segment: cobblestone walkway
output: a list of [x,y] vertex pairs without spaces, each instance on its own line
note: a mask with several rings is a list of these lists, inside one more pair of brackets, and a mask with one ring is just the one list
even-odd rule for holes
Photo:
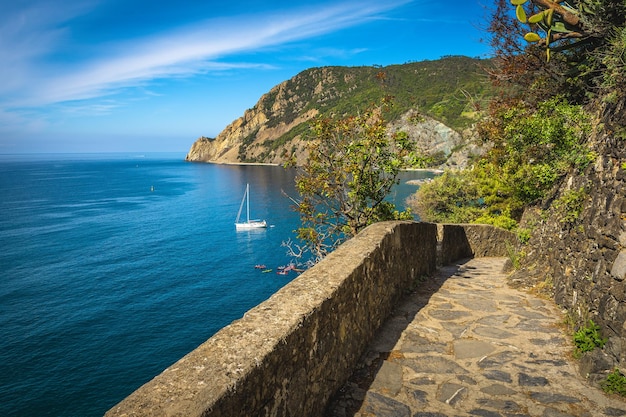
[[520,416],[565,417],[626,416],[626,403],[620,398],[606,396],[601,390],[591,387],[578,374],[572,361],[567,360],[571,345],[562,328],[563,317],[553,303],[508,287],[503,269],[506,258],[477,258],[460,265],[442,268],[430,286],[410,295],[382,328],[350,380],[328,407],[326,417],[363,416],[390,417],[439,417],[458,416],[507,417]]

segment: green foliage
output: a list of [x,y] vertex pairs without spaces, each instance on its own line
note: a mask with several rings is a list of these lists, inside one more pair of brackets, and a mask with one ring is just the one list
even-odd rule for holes
[[[533,1],[524,0],[515,2],[516,10],[516,17],[522,23],[528,23],[533,31],[525,34],[524,39],[528,42],[533,43],[537,43],[545,47],[546,51],[546,60],[550,61],[552,43],[558,43],[559,50],[575,47],[577,43],[582,41],[588,35],[585,30],[580,18],[579,12],[585,11],[592,14],[591,5],[595,0],[580,0],[580,9],[574,9],[567,3],[563,2],[541,1]],[[531,12],[535,13],[528,17],[524,6],[526,4],[532,4]],[[542,38],[538,32],[545,34]]]
[[521,265],[521,262],[524,256],[525,255],[523,251],[516,250],[518,249],[508,243],[507,242],[506,247],[507,253],[512,265],[515,270],[519,269]]
[[514,230],[517,226],[517,221],[511,218],[510,212],[506,212],[503,214],[496,214],[486,213],[477,218],[472,220],[472,222],[482,224],[488,224],[508,230]]
[[398,173],[413,150],[413,145],[403,133],[388,135],[383,112],[388,107],[385,101],[381,107],[374,107],[359,115],[346,117],[318,117],[311,126],[314,138],[310,141],[308,161],[299,167],[295,180],[299,198],[292,200],[300,216],[301,226],[296,230],[297,238],[304,244],[295,248],[291,245],[291,254],[295,257],[309,256],[306,262],[311,264],[319,261],[344,241],[353,236],[369,224],[385,220],[412,219],[411,212],[398,212],[392,203],[385,200],[393,185],[397,184]]
[[620,369],[615,368],[614,371],[609,374],[606,379],[602,384],[603,390],[608,393],[614,393],[618,394],[622,396],[626,396],[626,377],[618,370]]
[[[497,25],[492,24],[492,28],[497,28],[496,37],[508,37],[508,43],[513,42],[511,38],[512,30],[502,30],[507,27],[515,26],[516,35],[526,40],[529,44],[526,55],[515,61],[528,78],[534,78],[535,92],[523,91],[532,96],[542,93],[544,97],[558,93],[567,97],[571,102],[587,103],[596,98],[612,100],[622,112],[605,112],[605,118],[618,121],[623,119],[623,106],[626,101],[626,69],[624,65],[624,53],[626,49],[626,2],[619,0],[569,0],[565,1],[547,0],[521,0],[514,6],[518,14],[517,19]],[[534,62],[540,50],[544,51],[546,64],[537,72]],[[520,49],[510,48],[506,52],[515,54],[519,53]],[[506,19],[500,13],[496,18],[500,20]],[[527,27],[526,31],[521,29],[522,24]]]
[[417,212],[422,220],[446,223],[468,223],[480,215],[485,203],[479,197],[479,192],[471,177],[460,172],[446,171],[443,175],[436,177],[431,181],[421,185],[416,203]]
[[532,236],[532,231],[527,228],[523,228],[519,227],[521,228],[517,228],[516,232],[517,236],[519,242],[523,244],[527,244]]
[[498,108],[491,118],[480,126],[480,130],[486,141],[493,143],[491,151],[470,170],[446,174],[419,188],[417,202],[417,211],[421,219],[428,221],[451,222],[471,222],[491,224],[511,230],[516,228],[524,208],[541,201],[557,182],[571,169],[583,170],[595,156],[587,148],[584,140],[590,129],[589,119],[580,106],[574,106],[555,98],[533,106],[523,103]]
[[560,222],[566,224],[573,224],[578,220],[582,212],[584,203],[588,195],[588,193],[584,186],[576,190],[569,190],[565,192],[555,201],[554,206],[560,216]]
[[608,340],[603,338],[602,339],[600,332],[600,327],[591,320],[589,320],[586,326],[581,328],[575,332],[573,338],[577,354],[579,355],[585,352],[589,352],[597,348],[602,348]]

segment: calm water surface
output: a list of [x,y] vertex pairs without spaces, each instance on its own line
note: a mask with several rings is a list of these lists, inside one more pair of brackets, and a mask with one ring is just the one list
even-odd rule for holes
[[[0,156],[0,383],[0,416],[101,416],[105,411],[218,331],[296,277],[262,273],[253,266],[261,262],[271,268],[289,261],[280,243],[292,237],[299,220],[280,190],[293,194],[293,173],[278,167],[256,166],[229,166],[184,163],[184,154],[95,155]],[[246,183],[251,183],[251,216],[268,220],[267,230],[235,232],[234,222]],[[406,184],[406,180],[428,176],[419,172],[402,173],[402,183],[393,193],[397,204],[418,187]]]

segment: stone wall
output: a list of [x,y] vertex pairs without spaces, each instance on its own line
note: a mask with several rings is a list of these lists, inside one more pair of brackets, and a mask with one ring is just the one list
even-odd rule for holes
[[476,257],[494,256],[503,257],[509,256],[511,251],[515,249],[518,243],[515,234],[506,230],[487,225],[471,224],[463,224],[459,225],[449,224],[438,224],[439,251],[438,256],[438,265],[446,265],[460,259]]
[[430,274],[435,268],[436,225],[422,223],[380,223],[367,228],[356,238],[343,245],[321,262],[284,287],[265,302],[247,312],[243,318],[231,324],[109,411],[106,416],[250,416],[254,415],[285,416],[319,415],[328,399],[346,380],[367,343],[407,288],[419,277]]
[[[285,286],[266,301],[247,312],[242,319],[235,321],[107,412],[106,416],[183,416],[187,417],[248,416],[319,416],[330,398],[346,381],[372,337],[400,300],[420,279],[433,273],[436,268],[437,228],[436,224],[407,222],[385,222],[372,225],[329,255],[321,262]],[[465,256],[472,253],[499,255],[479,246],[472,247],[480,236],[491,236],[490,227],[482,228],[445,225],[439,229],[445,240],[446,256],[452,261],[455,253]],[[489,246],[496,251],[493,240]]]
[[[555,301],[566,309],[576,328],[583,326],[591,319],[601,327],[601,334],[609,339],[605,348],[585,357],[581,363],[581,373],[597,380],[603,379],[606,372],[615,366],[626,367],[626,173],[626,147],[622,138],[603,138],[597,141],[595,149],[599,156],[595,164],[589,167],[583,175],[572,175],[565,180],[564,185],[554,196],[549,206],[544,207],[543,213],[530,217],[528,224],[533,230],[531,239],[526,250],[527,254],[523,268],[513,276],[513,280],[523,281],[533,277],[536,285],[552,288]],[[570,200],[570,204],[564,204],[565,197],[583,189],[578,202]],[[580,213],[575,217],[576,211],[573,203],[580,203]]]

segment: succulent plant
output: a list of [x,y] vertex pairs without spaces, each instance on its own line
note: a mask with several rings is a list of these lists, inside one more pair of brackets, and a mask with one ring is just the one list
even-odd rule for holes
[[[568,40],[579,40],[585,37],[585,32],[580,19],[581,12],[588,14],[593,14],[594,9],[593,4],[596,0],[580,0],[577,9],[565,1],[539,0],[511,0],[512,5],[515,6],[515,13],[518,20],[523,23],[527,23],[531,26],[531,31],[525,34],[524,39],[530,43],[536,43],[540,45],[544,45],[546,49],[546,58],[549,62],[551,53],[551,46],[555,41]],[[530,1],[541,11],[528,16],[527,11],[523,6]],[[564,42],[558,46],[558,50],[566,49],[573,46],[577,42]],[[542,37],[539,32],[546,34]]]

